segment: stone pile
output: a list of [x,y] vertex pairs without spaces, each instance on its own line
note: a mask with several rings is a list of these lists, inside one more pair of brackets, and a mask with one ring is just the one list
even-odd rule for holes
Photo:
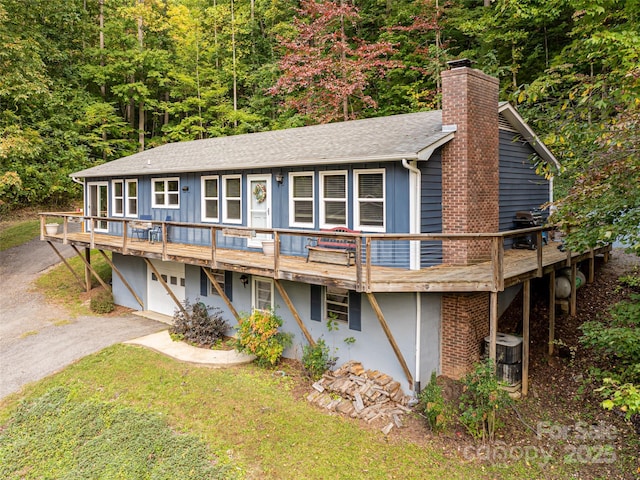
[[350,361],[335,371],[325,373],[321,379],[313,384],[314,391],[307,397],[308,401],[322,408],[372,423],[378,421],[384,424],[383,433],[387,434],[394,426],[399,428],[403,427],[401,416],[411,411],[408,406],[412,398],[403,394],[400,383],[391,377],[379,371],[365,370],[361,363],[354,361]]

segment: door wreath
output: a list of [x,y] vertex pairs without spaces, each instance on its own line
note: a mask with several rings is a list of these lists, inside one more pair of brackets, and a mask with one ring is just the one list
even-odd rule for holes
[[258,203],[262,203],[266,200],[266,196],[267,194],[265,185],[263,184],[258,183],[255,187],[253,191],[253,194]]

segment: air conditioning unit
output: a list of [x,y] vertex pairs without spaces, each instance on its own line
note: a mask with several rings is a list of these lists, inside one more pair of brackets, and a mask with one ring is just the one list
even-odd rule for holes
[[[523,339],[519,336],[501,333],[497,333],[496,340],[496,375],[498,379],[507,383],[510,385],[514,385],[521,381],[522,377],[522,345]],[[485,355],[488,356],[490,347],[490,335],[485,338]]]

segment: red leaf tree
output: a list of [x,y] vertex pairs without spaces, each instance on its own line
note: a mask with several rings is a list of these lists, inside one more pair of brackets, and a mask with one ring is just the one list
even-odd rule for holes
[[321,123],[341,119],[346,120],[356,118],[359,110],[365,106],[377,108],[375,100],[365,92],[373,76],[378,75],[384,77],[389,69],[398,67],[401,63],[388,59],[394,52],[393,44],[386,42],[368,43],[346,32],[354,29],[360,17],[356,8],[342,0],[338,2],[326,0],[303,0],[294,20],[295,37],[291,39],[279,37],[280,44],[286,52],[279,64],[282,73],[275,85],[268,91],[273,95],[283,95],[286,106]]

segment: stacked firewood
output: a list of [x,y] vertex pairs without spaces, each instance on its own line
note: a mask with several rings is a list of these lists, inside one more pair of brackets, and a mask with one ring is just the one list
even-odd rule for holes
[[377,421],[385,426],[382,430],[386,435],[394,426],[399,428],[403,427],[401,416],[411,411],[408,406],[412,398],[403,393],[400,383],[389,376],[376,370],[365,370],[361,363],[354,361],[349,361],[337,370],[325,373],[321,379],[313,384],[314,391],[307,397],[308,401],[320,407],[331,411],[335,411],[353,418],[359,418],[371,423]]

